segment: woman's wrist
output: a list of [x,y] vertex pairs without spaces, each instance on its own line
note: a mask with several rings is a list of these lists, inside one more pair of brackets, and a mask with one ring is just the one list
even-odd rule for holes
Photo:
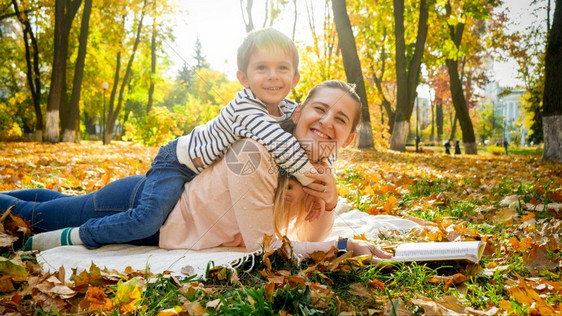
[[332,211],[337,207],[338,197],[336,197],[331,203],[327,201],[326,200],[325,207],[325,211],[331,212]]

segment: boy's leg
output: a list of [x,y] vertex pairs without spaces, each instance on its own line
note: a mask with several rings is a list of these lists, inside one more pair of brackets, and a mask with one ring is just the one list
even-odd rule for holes
[[[137,206],[126,211],[102,218],[90,219],[80,227],[80,237],[88,247],[98,247],[104,244],[115,243],[123,243],[146,238],[156,234],[179,199],[185,183],[191,181],[195,174],[190,169],[179,163],[176,155],[177,139],[160,148],[159,153],[155,158],[151,168],[148,172],[140,200]],[[97,208],[103,207],[102,202],[95,198]]]
[[68,197],[68,195],[53,190],[45,189],[37,188],[39,189],[26,189],[3,192],[0,192],[2,194],[10,196],[18,199],[24,201],[35,202],[39,202],[48,201],[63,197]]
[[13,191],[5,194],[0,192],[0,210],[3,211],[10,208],[13,214],[20,215],[25,219],[31,222],[31,225],[34,232],[45,232],[38,235],[45,235],[41,237],[34,243],[32,237],[25,242],[24,250],[36,249],[41,250],[58,246],[62,244],[82,244],[78,234],[78,229],[72,233],[72,228],[67,228],[63,233],[57,233],[56,229],[70,225],[75,226],[81,224],[80,222],[74,222],[75,215],[80,212],[80,207],[86,206],[91,199],[90,195],[70,197],[55,191],[40,189],[31,189],[25,190]]
[[41,251],[49,249],[60,246],[73,245],[81,245],[83,244],[79,236],[79,228],[73,227],[43,233],[33,236],[27,240],[24,246],[24,251],[35,250],[39,250]]
[[[70,225],[78,225],[82,224],[73,219],[79,214],[81,208],[88,204],[89,195],[77,196],[62,196],[59,194],[52,194],[53,199],[47,200],[45,194],[40,198],[41,202],[23,200],[9,194],[1,194],[0,195],[0,213],[11,207],[11,213],[15,215],[21,215],[23,219],[29,221],[34,233],[53,230]],[[24,194],[17,194],[17,196],[26,197]],[[33,193],[28,196],[30,198],[35,196]]]
[[12,213],[21,215],[25,220],[30,221],[34,233],[38,233],[70,227],[77,227],[83,224],[91,218],[98,218],[123,212],[137,205],[146,178],[143,174],[123,178],[112,182],[101,189],[89,194],[74,196],[69,196],[55,191],[42,189],[33,189],[13,191],[0,193],[0,212],[13,205]]
[[91,194],[62,198],[36,203],[15,200],[16,204],[15,213],[22,212],[25,218],[33,222],[33,230],[36,234],[26,242],[25,249],[43,250],[63,245],[70,245],[83,244],[79,234],[79,226],[92,218],[98,218],[123,212],[137,205],[146,177],[139,175],[119,179],[107,185],[103,188]]

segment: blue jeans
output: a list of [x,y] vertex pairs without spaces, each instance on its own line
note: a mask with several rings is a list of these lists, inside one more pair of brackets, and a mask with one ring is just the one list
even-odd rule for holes
[[0,193],[0,212],[15,204],[13,213],[22,215],[25,219],[30,221],[35,233],[63,228],[80,226],[80,238],[87,247],[94,248],[105,244],[118,243],[157,244],[157,237],[160,228],[179,199],[185,183],[191,181],[195,175],[193,171],[178,162],[176,154],[177,140],[161,147],[146,176],[133,176],[114,181],[96,192],[80,196],[68,196],[51,190],[39,189],[22,190]]

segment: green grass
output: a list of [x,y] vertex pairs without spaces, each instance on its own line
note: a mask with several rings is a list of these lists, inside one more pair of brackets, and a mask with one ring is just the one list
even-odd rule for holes
[[[508,155],[521,156],[530,156],[541,157],[543,154],[543,148],[538,146],[523,147],[517,146],[508,146]],[[477,148],[479,153],[487,153],[495,155],[505,155],[505,148],[496,146],[481,146]]]
[[[523,147],[511,145],[508,148],[508,154],[516,156],[528,156],[541,157],[543,154],[543,150],[542,146],[533,146]],[[496,145],[487,146],[479,145],[477,148],[479,154],[491,154],[499,156],[505,155],[505,148],[501,146],[494,146]],[[426,152],[444,153],[445,151],[444,146],[423,146],[423,151]],[[415,152],[415,146],[408,146],[407,148],[409,152]],[[464,150],[461,146],[461,150],[464,155]],[[454,148],[452,148],[450,152],[454,152]]]
[[493,277],[489,277],[482,275],[475,277],[470,277],[466,284],[467,286],[466,299],[475,307],[484,309],[489,304],[498,305],[508,294],[504,288],[505,282],[503,277],[504,273],[496,271]]
[[508,148],[508,154],[519,155],[536,156],[541,157],[543,154],[543,149],[539,147],[515,147],[511,148]]
[[[367,314],[369,310],[381,310],[389,299],[401,298],[406,303],[417,294],[432,298],[448,295],[453,289],[445,291],[442,284],[431,284],[427,280],[434,276],[459,272],[465,272],[463,266],[430,266],[414,264],[399,264],[392,268],[377,266],[350,266],[351,272],[333,271],[314,271],[308,282],[291,284],[287,283],[276,288],[270,298],[266,293],[266,278],[256,278],[256,270],[248,274],[239,269],[240,279],[236,284],[223,283],[210,275],[204,285],[214,287],[213,291],[194,290],[190,292],[181,289],[184,282],[178,284],[174,279],[160,275],[147,284],[141,304],[143,308],[137,311],[137,315],[153,315],[159,311],[183,305],[186,301],[197,301],[204,307],[210,302],[215,302],[214,306],[207,306],[206,310],[209,315],[278,315],[281,311],[296,315],[337,315],[343,310],[352,310],[359,314]],[[506,294],[502,292],[501,283],[494,284],[490,279],[481,278],[470,281],[468,285],[472,294],[467,298],[477,307],[482,297],[487,297],[494,302],[504,299]],[[323,286],[332,289],[333,296],[323,297],[324,302],[316,307],[313,303],[313,287]],[[370,298],[350,292],[350,285],[359,283],[373,294]],[[384,288],[370,287],[369,282],[375,279],[384,284]],[[271,257],[281,267],[285,267],[285,258],[275,258],[277,254]],[[313,262],[309,260],[302,264],[301,271],[309,267]],[[417,307],[408,305],[414,310],[422,311]],[[273,272],[283,271],[274,267]],[[256,269],[260,269],[263,265],[257,264]],[[323,277],[316,277],[319,273],[323,273]],[[219,283],[223,285],[212,285]]]

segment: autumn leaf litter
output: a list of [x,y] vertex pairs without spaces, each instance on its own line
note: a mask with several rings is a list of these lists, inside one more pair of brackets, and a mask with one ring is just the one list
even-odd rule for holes
[[[339,257],[333,252],[313,254],[311,261],[297,264],[280,251],[264,253],[259,266],[249,273],[218,268],[211,269],[206,280],[181,280],[168,275],[158,276],[146,271],[110,271],[92,264],[89,271],[60,271],[48,274],[37,264],[33,253],[21,251],[23,241],[32,234],[29,225],[6,209],[0,219],[0,247],[4,250],[0,263],[0,313],[31,315],[36,309],[60,313],[118,313],[175,315],[231,312],[247,306],[254,311],[291,314],[305,309],[325,313],[356,314],[419,314],[498,315],[506,313],[521,313],[537,315],[562,314],[561,252],[562,218],[562,169],[559,164],[544,162],[537,157],[523,156],[459,155],[398,153],[381,151],[361,151],[350,149],[341,153],[336,164],[339,194],[353,207],[374,215],[383,214],[395,215],[415,220],[422,226],[405,234],[381,236],[377,244],[390,251],[401,242],[481,240],[487,243],[484,257],[478,265],[454,265],[450,268],[405,266],[394,269],[373,268],[349,256]],[[0,143],[0,191],[37,187],[57,190],[69,194],[81,194],[93,191],[116,179],[146,172],[158,148],[118,142],[106,147],[94,141],[77,144]],[[421,271],[430,271],[431,276],[423,277],[420,292],[413,293],[399,284],[401,273]],[[154,302],[147,298],[148,293],[155,293],[156,283],[168,284],[174,293]],[[292,296],[293,307],[278,302]],[[242,293],[248,297],[234,300],[231,293]],[[69,282],[65,276],[66,272],[72,274]],[[265,302],[257,304],[261,296]]]

